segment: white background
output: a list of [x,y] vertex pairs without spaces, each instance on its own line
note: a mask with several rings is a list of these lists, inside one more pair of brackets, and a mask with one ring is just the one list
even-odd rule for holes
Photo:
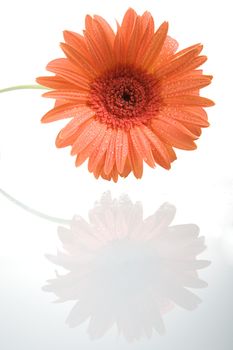
[[[202,95],[211,98],[216,102],[216,106],[208,109],[210,128],[204,130],[195,152],[177,151],[178,158],[169,172],[161,168],[152,169],[145,167],[143,179],[137,180],[130,176],[126,179],[120,179],[117,184],[95,179],[86,169],[86,164],[76,169],[68,148],[60,150],[55,148],[54,141],[57,133],[66,121],[42,125],[39,120],[52,106],[53,102],[41,97],[41,91],[18,91],[0,95],[1,110],[0,121],[0,186],[15,197],[34,208],[47,214],[70,219],[75,213],[85,216],[104,191],[111,190],[113,197],[125,192],[134,200],[142,201],[145,214],[150,214],[166,200],[177,206],[177,223],[194,222],[200,226],[209,241],[210,247],[220,246],[219,257],[231,267],[233,250],[232,245],[232,211],[233,207],[232,124],[232,13],[230,0],[215,1],[153,0],[133,1],[80,0],[50,1],[9,0],[1,4],[0,21],[1,45],[0,68],[0,89],[12,85],[33,83],[37,76],[46,75],[45,66],[51,60],[62,56],[58,43],[63,40],[62,31],[66,29],[79,32],[83,29],[85,14],[100,14],[115,27],[115,19],[120,21],[128,7],[132,7],[140,13],[149,10],[154,17],[157,26],[166,19],[169,23],[169,35],[175,38],[180,44],[180,49],[199,42],[204,43],[204,53],[209,57],[203,68],[206,74],[212,74],[214,78],[212,85],[204,89]],[[0,256],[12,262],[12,274],[21,276],[19,293],[23,293],[24,284],[30,285],[30,280],[34,279],[38,284],[50,276],[53,268],[49,271],[42,257],[48,250],[52,251],[56,249],[56,227],[32,216],[22,211],[4,198],[0,196],[0,230]],[[29,271],[27,276],[16,269],[17,261]],[[6,267],[0,266],[7,281],[10,266],[7,262]],[[4,290],[15,300],[15,293],[10,286]],[[28,260],[30,256],[37,256],[31,267]],[[21,338],[20,349],[26,349]],[[10,345],[3,350],[14,350]],[[16,276],[13,280],[16,284]]]

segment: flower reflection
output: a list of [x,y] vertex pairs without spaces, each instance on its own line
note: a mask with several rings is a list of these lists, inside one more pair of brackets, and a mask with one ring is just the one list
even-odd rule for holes
[[199,237],[199,228],[193,224],[176,225],[170,226],[176,211],[173,205],[166,203],[161,206],[153,215],[143,220],[143,209],[141,203],[134,203],[126,196],[116,199],[112,199],[110,193],[106,193],[89,213],[89,223],[78,216],[74,217],[69,228],[59,227],[58,234],[63,246],[63,251],[58,251],[57,255],[47,255],[49,260],[67,270],[66,274],[57,274],[55,279],[49,280],[43,289],[56,295],[60,303],[70,300],[77,301],[70,313],[66,323],[71,327],[75,327],[89,320],[88,327],[88,332],[91,338],[95,339],[104,335],[113,325],[117,326],[119,332],[129,341],[138,339],[144,336],[151,337],[154,330],[161,334],[165,332],[162,315],[177,305],[189,310],[195,309],[202,300],[188,289],[206,287],[207,283],[199,279],[197,271],[209,265],[209,261],[197,260],[197,256],[205,250],[204,237]]

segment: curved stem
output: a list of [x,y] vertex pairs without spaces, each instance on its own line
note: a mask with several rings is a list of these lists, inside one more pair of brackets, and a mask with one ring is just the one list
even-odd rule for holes
[[0,93],[12,91],[16,90],[29,89],[44,89],[49,90],[49,88],[47,88],[41,85],[37,84],[33,85],[18,85],[9,87],[2,89],[0,89]]
[[55,217],[47,215],[29,207],[13,197],[6,192],[2,189],[0,187],[0,193],[6,198],[10,201],[18,206],[23,209],[32,214],[36,216],[47,220],[53,222],[60,224],[65,224],[67,225],[71,223],[71,220],[68,220]]

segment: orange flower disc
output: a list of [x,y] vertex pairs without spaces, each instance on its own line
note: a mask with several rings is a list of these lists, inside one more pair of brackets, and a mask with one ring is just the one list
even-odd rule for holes
[[176,157],[173,147],[191,151],[196,148],[195,140],[201,135],[201,128],[210,126],[204,108],[215,104],[209,99],[199,96],[200,89],[210,84],[212,76],[205,75],[197,68],[205,62],[208,57],[200,55],[203,45],[197,44],[176,53],[178,46],[176,41],[167,35],[169,23],[165,22],[155,32],[153,19],[149,11],[140,16],[132,9],[128,9],[122,22],[115,33],[106,21],[98,16],[86,16],[86,25],[83,35],[68,31],[64,32],[65,43],[60,44],[66,57],[54,60],[48,64],[47,69],[56,75],[36,78],[38,83],[51,89],[43,95],[56,100],[55,107],[41,119],[45,123],[66,118],[73,118],[59,133],[56,140],[56,147],[72,146],[71,154],[76,156],[76,165],[78,166],[88,159],[88,169],[97,177],[117,181],[119,176],[127,177],[131,170],[137,179],[142,177],[144,160],[151,168],[158,164],[168,170]]

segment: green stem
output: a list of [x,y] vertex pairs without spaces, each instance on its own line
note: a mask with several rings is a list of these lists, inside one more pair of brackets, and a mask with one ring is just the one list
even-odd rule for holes
[[16,90],[29,89],[44,89],[48,90],[49,89],[41,85],[37,84],[34,85],[18,85],[9,87],[2,89],[0,89],[0,93],[12,91]]
[[0,193],[6,198],[21,208],[32,214],[36,216],[47,220],[55,223],[69,225],[71,222],[71,220],[68,220],[55,217],[47,215],[29,207],[13,197],[6,192],[2,189],[0,187]]

